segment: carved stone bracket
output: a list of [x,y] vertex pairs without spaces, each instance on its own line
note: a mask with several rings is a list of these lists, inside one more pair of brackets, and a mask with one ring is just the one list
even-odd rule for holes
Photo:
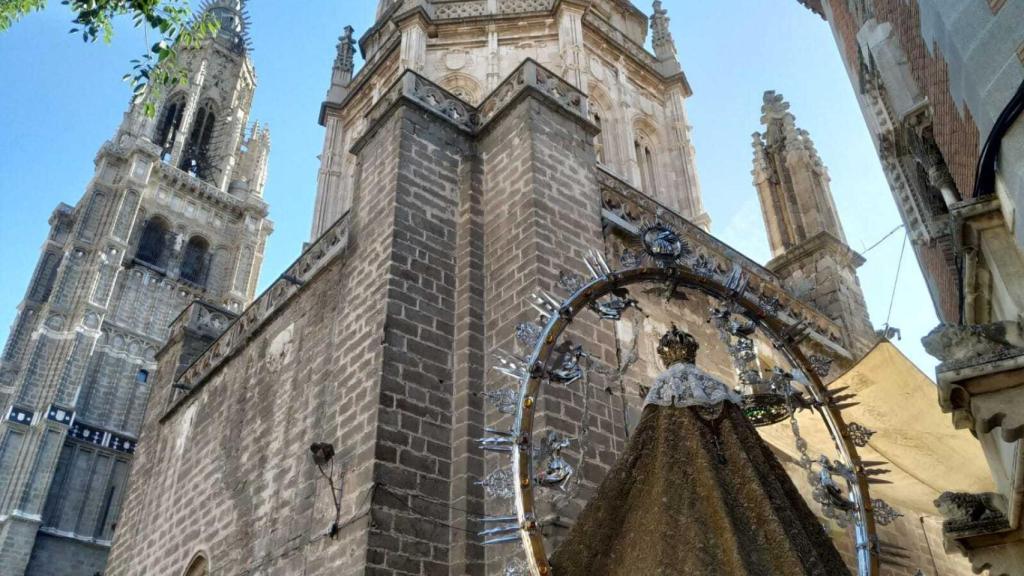
[[964,493],[944,492],[934,503],[945,519],[943,525],[943,531],[948,537],[961,538],[1009,530],[1009,524],[1003,509],[1005,505],[1001,496],[993,493],[974,494]]
[[1011,442],[1024,437],[1024,331],[1018,322],[1002,322],[993,324],[964,326],[940,325],[921,340],[927,352],[942,362],[937,369],[940,404],[944,411],[952,413],[956,428],[971,428],[978,434],[984,434],[1000,427],[1003,440]]

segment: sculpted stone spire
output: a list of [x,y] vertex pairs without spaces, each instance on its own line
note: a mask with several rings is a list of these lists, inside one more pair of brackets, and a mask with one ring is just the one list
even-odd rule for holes
[[333,67],[331,85],[327,94],[326,101],[334,103],[340,103],[347,93],[346,89],[351,82],[354,72],[355,40],[353,36],[354,30],[352,26],[345,26],[343,35],[339,37],[336,49],[336,56]]
[[676,60],[677,54],[675,43],[669,28],[670,20],[668,16],[668,12],[663,6],[661,0],[655,0],[653,3],[653,14],[650,21],[652,36],[652,45],[656,56],[660,61],[671,60]]
[[828,173],[807,131],[797,127],[789,105],[780,94],[768,90],[763,97],[761,122],[765,131],[753,133],[754,163],[752,174],[758,192],[773,259],[765,265],[781,278],[791,294],[808,302],[842,326],[845,343],[855,353],[865,353],[874,343],[874,334],[855,269],[864,263],[864,258],[849,248],[833,200]]
[[761,122],[764,127],[764,133],[754,133],[754,184],[758,189],[773,256],[777,256],[821,232],[825,232],[845,243],[845,235],[838,217],[829,185],[830,179],[807,131],[796,127],[795,119],[782,95],[770,90],[764,94]]
[[354,29],[351,25],[345,26],[343,36],[339,37],[339,42],[337,45],[337,55],[335,60],[334,67],[339,70],[348,74],[350,80],[354,67],[355,41],[353,37]]
[[250,47],[250,39],[248,34],[249,22],[245,0],[208,0],[201,5],[201,12],[210,14],[218,20],[220,24],[217,36],[218,41],[225,43],[234,51],[238,53],[246,53]]

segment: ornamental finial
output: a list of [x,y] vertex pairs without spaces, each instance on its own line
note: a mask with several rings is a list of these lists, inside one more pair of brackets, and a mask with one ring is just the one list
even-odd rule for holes
[[344,28],[344,34],[338,38],[337,53],[335,63],[335,67],[341,71],[351,74],[354,69],[355,39],[353,38],[354,28],[349,25]]
[[667,10],[663,8],[661,0],[654,0],[653,5],[653,14],[650,19],[650,24],[652,35],[652,46],[656,56],[660,61],[675,60],[677,56],[674,40],[669,28],[670,21]]

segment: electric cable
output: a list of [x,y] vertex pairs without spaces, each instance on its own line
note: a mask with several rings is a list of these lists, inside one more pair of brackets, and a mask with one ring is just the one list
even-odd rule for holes
[[885,324],[884,325],[887,330],[890,326],[890,321],[901,270],[903,260],[908,237],[908,234],[905,233],[904,240],[902,245],[891,295],[889,307]]

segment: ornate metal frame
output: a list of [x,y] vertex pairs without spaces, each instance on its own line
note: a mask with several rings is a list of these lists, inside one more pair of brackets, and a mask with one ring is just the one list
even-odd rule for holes
[[[515,516],[492,519],[501,522],[517,521],[517,527],[497,530],[506,534],[517,531],[523,545],[530,573],[534,576],[553,576],[535,509],[535,477],[533,452],[535,407],[552,360],[559,362],[556,350],[561,335],[581,311],[592,309],[599,299],[631,285],[650,282],[662,282],[683,288],[693,289],[731,304],[755,322],[786,356],[791,364],[805,376],[808,389],[813,396],[814,408],[822,417],[848,470],[856,472],[848,477],[850,497],[855,505],[855,532],[860,576],[878,576],[879,564],[873,504],[868,487],[869,479],[856,450],[856,444],[830,392],[822,382],[813,357],[807,357],[789,335],[799,332],[799,320],[790,322],[766,313],[754,291],[730,282],[728,276],[695,270],[681,260],[668,265],[640,267],[612,272],[606,265],[592,266],[593,278],[560,303],[547,296],[550,313],[519,378],[519,391],[513,428],[504,440],[511,455],[514,481]],[[514,536],[500,541],[515,540]]]

